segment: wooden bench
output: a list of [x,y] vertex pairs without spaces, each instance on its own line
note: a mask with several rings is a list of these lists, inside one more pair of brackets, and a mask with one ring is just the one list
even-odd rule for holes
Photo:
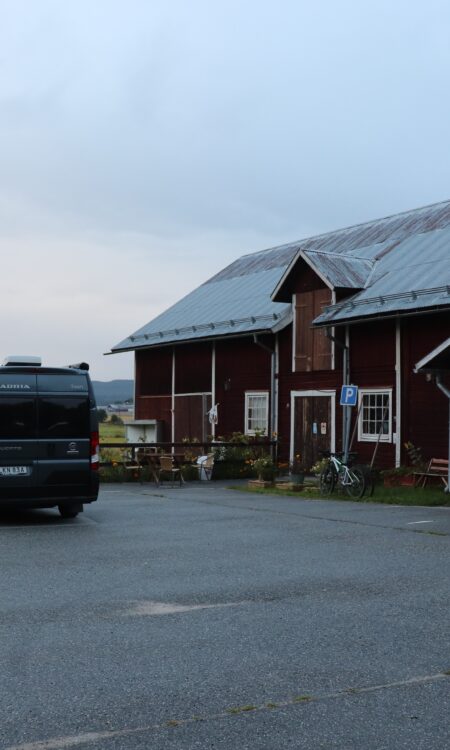
[[442,481],[446,489],[448,489],[448,470],[449,464],[448,459],[444,459],[432,458],[425,472],[414,472],[415,482],[414,487],[418,486],[425,487],[429,478],[440,478]]

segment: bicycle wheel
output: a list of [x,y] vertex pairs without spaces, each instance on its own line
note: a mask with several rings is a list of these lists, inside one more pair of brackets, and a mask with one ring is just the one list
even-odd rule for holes
[[348,481],[345,485],[347,493],[351,497],[359,499],[363,496],[366,488],[366,481],[364,472],[358,467],[355,467],[348,469]]
[[375,487],[374,477],[373,476],[370,467],[367,465],[359,465],[356,467],[363,472],[365,481],[365,488],[364,495],[370,497],[373,495]]
[[320,493],[324,496],[329,495],[332,493],[335,486],[336,478],[334,469],[331,464],[328,464],[322,471],[320,475]]

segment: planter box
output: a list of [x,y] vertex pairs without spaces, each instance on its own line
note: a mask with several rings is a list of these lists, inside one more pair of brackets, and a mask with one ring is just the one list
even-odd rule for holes
[[264,488],[273,487],[274,483],[271,481],[262,480],[256,479],[250,479],[252,480],[248,480],[248,486],[251,488]]
[[400,477],[398,476],[388,476],[390,477],[385,476],[383,479],[383,486],[386,487],[398,487],[400,483]]
[[415,479],[413,475],[402,475],[398,475],[386,476],[383,479],[383,485],[386,487],[390,487],[407,486],[414,487],[415,483]]
[[304,484],[291,481],[286,481],[282,482],[277,482],[275,485],[277,489],[281,489],[283,490],[299,492],[304,489]]

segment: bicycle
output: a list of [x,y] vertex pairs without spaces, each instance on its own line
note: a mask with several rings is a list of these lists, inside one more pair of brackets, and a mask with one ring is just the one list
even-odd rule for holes
[[323,458],[329,459],[326,465],[323,469],[320,475],[320,491],[323,496],[332,494],[336,484],[340,484],[346,491],[349,496],[358,499],[362,498],[368,486],[368,480],[367,475],[363,468],[359,466],[349,466],[348,464],[355,454],[349,454],[349,462],[344,462],[342,453],[336,454],[328,452],[322,452]]

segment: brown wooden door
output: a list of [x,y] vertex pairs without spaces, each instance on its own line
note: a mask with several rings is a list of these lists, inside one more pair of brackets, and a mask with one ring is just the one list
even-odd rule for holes
[[303,467],[307,471],[321,458],[320,451],[331,449],[331,396],[297,396],[294,400],[295,407],[294,420],[294,456],[300,456],[300,461]]

